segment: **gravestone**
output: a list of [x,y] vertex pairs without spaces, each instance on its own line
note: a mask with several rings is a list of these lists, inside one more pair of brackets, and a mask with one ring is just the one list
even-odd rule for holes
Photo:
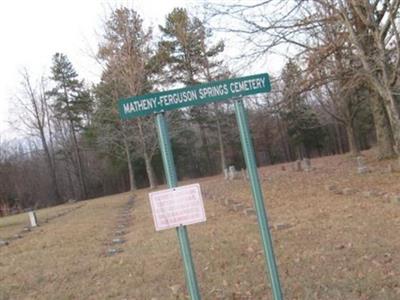
[[287,223],[277,223],[273,225],[273,228],[277,230],[281,230],[291,228],[292,226],[291,224]]
[[364,161],[364,158],[362,156],[358,156],[357,159],[357,170],[358,174],[362,174],[370,172],[369,171],[369,170]]
[[125,240],[120,238],[114,238],[112,241],[113,244],[120,244],[125,243]]
[[36,213],[33,211],[32,211],[28,212],[28,213],[30,221],[31,227],[36,227],[38,226],[37,221]]
[[244,211],[243,211],[246,216],[254,216],[256,215],[256,211],[252,208],[246,208],[248,209],[244,209]]
[[300,160],[296,160],[293,165],[293,170],[297,172],[298,172],[302,171],[301,162]]
[[110,256],[115,255],[115,254],[123,252],[123,250],[119,248],[111,248],[107,250],[107,255]]
[[307,158],[304,158],[302,162],[303,162],[303,170],[307,172],[311,171],[312,169],[311,164],[311,160]]
[[353,195],[359,192],[357,189],[346,187],[348,188],[344,188],[342,191],[343,194],[346,195]]
[[229,172],[228,178],[229,176],[229,180],[233,180],[237,178],[237,172],[234,165],[230,166],[229,165],[228,174]]
[[224,168],[224,180],[229,180],[229,173],[227,168]]

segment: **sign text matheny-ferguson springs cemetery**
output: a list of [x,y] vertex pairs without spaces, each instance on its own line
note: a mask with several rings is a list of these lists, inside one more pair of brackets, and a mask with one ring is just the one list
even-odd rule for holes
[[[266,264],[272,289],[274,300],[282,300],[282,294],[276,262],[264,204],[264,198],[260,183],[251,136],[244,104],[241,98],[248,95],[270,92],[269,78],[267,74],[256,75],[201,84],[184,88],[122,99],[119,102],[119,110],[121,119],[126,120],[155,113],[156,126],[166,180],[170,189],[175,189],[178,183],[168,130],[163,112],[169,110],[235,98],[234,105],[236,118],[238,124],[243,153],[249,176],[254,205],[256,212]],[[196,300],[201,299],[191,253],[189,239],[186,226],[177,221],[176,214],[181,221],[184,217],[188,217],[186,225],[205,219],[199,211],[200,206],[193,201],[192,203],[183,203],[182,207],[162,200],[160,211],[162,218],[171,217],[171,221],[162,221],[168,228],[171,222],[178,226],[177,233],[185,271],[187,286],[191,299]],[[197,213],[191,213],[197,207]],[[162,205],[167,205],[167,211]],[[177,200],[188,200],[186,198]]]
[[191,106],[203,104],[218,101],[226,100],[230,98],[239,97],[255,94],[268,92],[271,90],[268,74],[260,74],[233,79],[209,82],[210,83],[200,84],[189,87],[132,97],[119,100],[119,112],[122,119],[129,119],[150,114]]

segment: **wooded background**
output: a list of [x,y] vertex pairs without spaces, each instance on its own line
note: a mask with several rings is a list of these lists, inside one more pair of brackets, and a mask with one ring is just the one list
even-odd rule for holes
[[[258,165],[292,161],[300,158],[347,153],[356,157],[361,150],[375,146],[378,159],[392,158],[400,154],[400,84],[398,79],[400,59],[399,11],[400,0],[369,1],[359,0],[272,1],[240,1],[241,4],[223,4],[203,2],[204,13],[177,8],[170,12],[159,29],[161,35],[155,39],[152,28],[146,28],[139,14],[131,8],[121,7],[111,10],[104,24],[95,59],[103,66],[100,83],[90,85],[78,75],[68,57],[60,52],[53,55],[51,70],[40,78],[33,78],[28,69],[21,70],[21,84],[13,100],[18,112],[13,124],[25,139],[0,140],[0,207],[3,214],[23,209],[50,206],[70,200],[81,200],[149,186],[153,188],[165,182],[153,116],[121,122],[118,115],[117,104],[119,98],[244,75],[237,66],[255,66],[271,52],[284,52],[287,59],[280,75],[272,78],[272,93],[246,99]],[[195,107],[169,112],[167,116],[179,179],[219,174],[229,165],[235,165],[238,170],[244,166],[232,103],[226,102]],[[224,59],[225,43],[212,33],[222,33],[225,39],[241,39],[240,54],[231,61]]]

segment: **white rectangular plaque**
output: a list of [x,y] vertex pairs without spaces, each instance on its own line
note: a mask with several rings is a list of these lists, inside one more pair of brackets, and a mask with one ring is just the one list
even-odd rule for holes
[[205,211],[199,183],[188,185],[149,193],[149,197],[154,221],[155,227],[157,231],[177,227],[181,225],[188,225],[206,221]]
[[37,227],[37,222],[36,213],[33,211],[32,211],[28,212],[28,213],[31,225],[31,227]]

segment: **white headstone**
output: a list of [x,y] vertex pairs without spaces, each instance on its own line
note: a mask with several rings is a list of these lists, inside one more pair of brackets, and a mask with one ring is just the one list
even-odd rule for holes
[[303,161],[303,170],[307,172],[311,171],[312,170],[311,163],[310,159],[306,158],[304,158]]
[[366,166],[364,160],[362,156],[358,156],[357,159],[357,168],[358,174],[362,174],[370,172],[369,171],[368,167]]
[[301,162],[301,160],[296,160],[296,162],[294,164],[294,170],[298,172],[301,171],[302,171]]
[[34,211],[32,211],[28,212],[28,213],[30,221],[31,227],[37,227],[38,223],[37,225],[37,220],[36,215]]
[[229,180],[233,180],[237,178],[236,172],[237,172],[234,165],[230,165],[232,166],[229,166],[229,171],[228,169],[229,176]]
[[228,170],[227,168],[224,168],[224,179],[227,180],[229,179],[229,175]]

